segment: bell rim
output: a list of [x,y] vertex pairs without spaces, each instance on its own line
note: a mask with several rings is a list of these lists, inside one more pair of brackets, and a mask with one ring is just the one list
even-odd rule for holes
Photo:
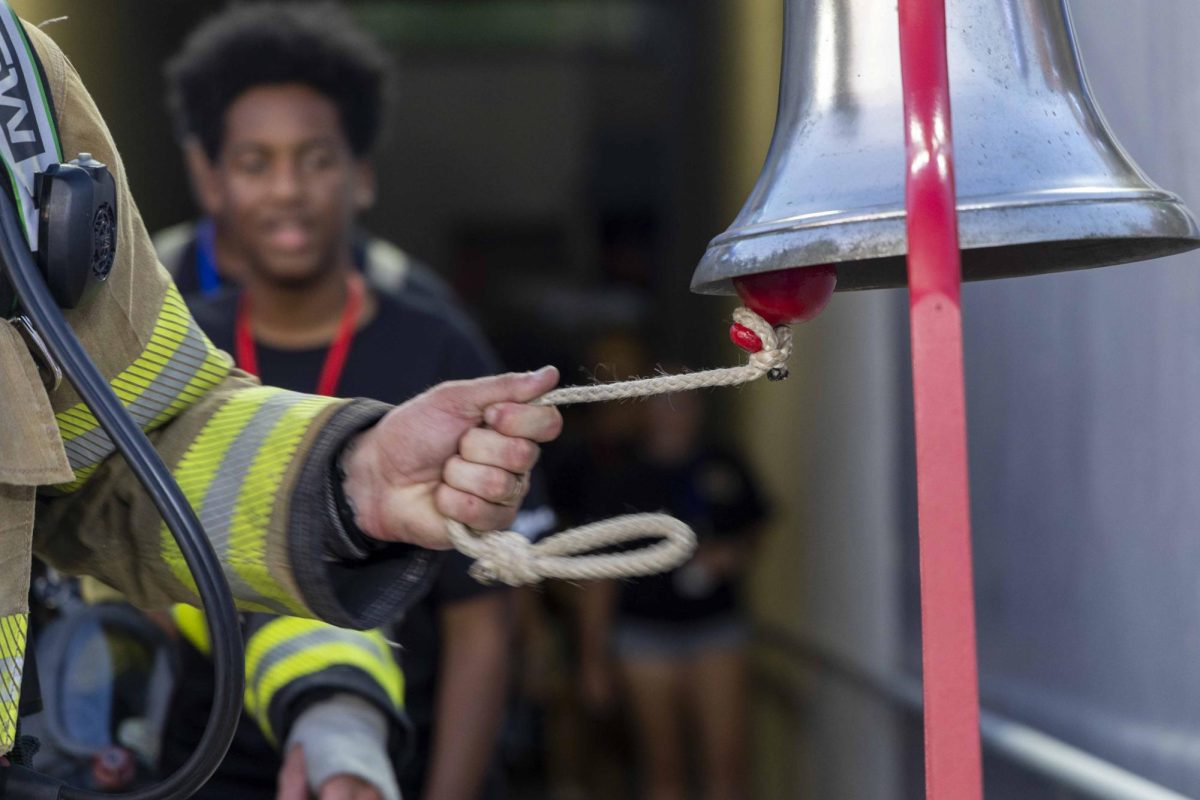
[[[1134,192],[1123,190],[1118,197],[1092,192],[1066,201],[1067,192],[1056,192],[1053,201],[1005,197],[1003,204],[986,198],[968,198],[958,204],[964,282],[1109,266],[1163,257],[1200,247],[1200,230],[1186,205],[1174,193],[1151,189]],[[696,269],[691,284],[692,291],[703,294],[733,294],[732,277],[826,263],[855,265],[854,270],[839,270],[837,291],[903,287],[907,284],[904,261],[907,250],[904,207],[884,206],[871,213],[857,208],[854,213],[802,225],[771,223],[748,235],[745,228],[731,229],[712,240]],[[1008,269],[997,262],[997,253],[1005,250],[1026,263],[1034,256],[1056,253],[1061,262],[1052,264],[1033,259],[1034,266]],[[733,253],[775,237],[771,251],[759,254]],[[1071,211],[1083,224],[1066,225],[1052,214]],[[825,235],[832,226],[838,228],[838,237]],[[742,269],[728,270],[729,263],[741,265]],[[987,262],[983,268],[975,268],[975,262]]]
[[[1186,207],[1179,195],[1157,188],[1149,188],[1142,190],[1118,189],[1110,191],[1098,190],[1083,191],[1053,189],[1016,195],[1009,194],[968,197],[958,196],[956,205],[959,215],[998,210],[1090,203],[1168,203]],[[907,211],[901,202],[856,208],[852,211],[830,211],[783,217],[750,225],[734,225],[710,241],[709,248],[751,238],[821,227],[895,218],[904,219]]]

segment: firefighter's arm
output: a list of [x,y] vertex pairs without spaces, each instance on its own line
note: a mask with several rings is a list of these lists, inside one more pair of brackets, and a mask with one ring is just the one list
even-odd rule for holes
[[357,631],[339,628],[314,620],[253,614],[246,627],[246,710],[272,744],[281,748],[293,734],[293,726],[309,708],[340,695],[352,695],[362,699],[387,716],[392,749],[399,755],[406,749],[409,726],[403,712],[403,678],[386,639],[379,631]]
[[[307,798],[309,785],[317,793],[331,781],[354,779],[371,785],[382,800],[398,800],[399,792],[392,764],[400,762],[410,745],[411,730],[402,708],[404,679],[384,637],[377,631],[351,631],[311,620],[251,614],[246,621],[246,712],[287,760],[281,775],[280,798]],[[211,653],[204,613],[191,606],[175,605],[171,615],[180,634],[203,655]]]
[[[411,730],[402,711],[403,691],[402,674],[383,635],[375,631],[363,632],[340,629],[314,621],[282,617],[270,618],[257,616],[247,625],[247,710],[269,740],[279,748],[286,761],[280,777],[294,783],[297,761],[303,765],[301,787],[322,797],[325,788],[338,783],[373,787],[380,800],[399,800],[399,790],[393,764],[399,763],[410,746]],[[291,791],[295,798],[310,797],[309,791]],[[289,800],[282,784],[278,796]]]
[[[475,527],[492,528],[511,523],[521,494],[514,473],[529,470],[537,453],[533,439],[501,434],[508,424],[541,427],[538,439],[558,430],[559,418],[505,412],[489,430],[477,427],[484,406],[496,397],[533,395],[549,388],[556,377],[551,373],[500,376],[438,387],[393,410],[371,401],[338,401],[246,384],[236,373],[222,381],[149,436],[199,516],[243,610],[320,618],[342,627],[375,627],[393,619],[420,595],[431,576],[435,552],[424,547],[446,547],[445,514]],[[74,463],[76,477],[42,500],[35,543],[44,558],[66,572],[94,574],[145,608],[198,600],[185,562],[154,507],[121,459],[109,455],[94,466]],[[338,488],[360,497],[359,517],[371,540],[336,510]],[[334,469],[339,451],[357,434],[358,445],[346,460],[360,453],[366,460],[343,481]]]
[[[506,446],[507,437],[486,438],[476,456],[452,459],[466,433],[483,422],[487,406],[497,406],[498,429],[522,430],[540,418],[540,432],[551,434],[557,412],[504,403],[524,400],[553,386],[555,375],[514,376],[435,390],[394,411],[371,401],[320,398],[262,387],[240,372],[199,331],[154,252],[129,191],[122,163],[100,114],[73,68],[45,35],[32,26],[27,30],[45,68],[65,153],[86,152],[109,165],[118,188],[118,246],[113,271],[93,300],[65,314],[99,369],[150,438],[202,520],[242,609],[320,618],[343,627],[373,627],[392,619],[421,593],[431,575],[435,554],[405,542],[446,548],[443,513],[478,528],[501,524],[516,511],[501,502],[507,487],[496,479],[506,466],[519,472],[537,456],[530,440]],[[197,601],[189,574],[159,515],[80,398],[65,384],[50,395],[67,462],[58,488],[42,494],[34,545],[46,560],[67,571],[92,573],[144,607]],[[357,503],[365,538],[335,510],[338,490]],[[358,444],[345,460],[349,477],[343,480],[333,469],[352,438]],[[369,537],[399,544],[377,547]]]
[[[319,617],[344,626],[371,627],[391,618],[418,595],[432,570],[433,554],[414,548],[359,557],[339,535],[339,519],[326,510],[335,455],[349,438],[382,417],[389,409],[377,403],[316,398],[256,386],[202,335],[157,259],[130,192],[125,170],[104,121],[77,73],[52,41],[34,26],[25,28],[43,66],[65,155],[86,152],[109,166],[117,187],[117,249],[112,273],[93,298],[79,308],[63,312],[96,365],[151,440],[201,518],[242,608]],[[68,572],[93,574],[140,605],[164,607],[173,601],[197,602],[189,574],[153,506],[79,396],[64,382],[50,397],[66,462],[55,488],[42,492],[35,532],[35,549],[48,561]]]

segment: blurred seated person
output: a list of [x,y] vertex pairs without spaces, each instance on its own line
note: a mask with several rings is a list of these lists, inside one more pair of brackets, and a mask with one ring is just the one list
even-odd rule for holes
[[[651,398],[644,406],[643,431],[629,459],[614,473],[595,480],[586,503],[596,519],[630,511],[667,511],[694,527],[700,543],[693,559],[670,573],[618,583],[606,582],[584,586],[581,613],[581,680],[585,701],[598,710],[610,704],[618,684],[624,691],[634,729],[633,750],[645,759],[640,772],[648,800],[681,800],[698,796],[714,800],[738,800],[747,796],[745,743],[747,739],[746,648],[750,629],[737,599],[737,583],[750,557],[756,530],[768,514],[753,477],[737,453],[711,445],[702,435],[703,397],[695,392]],[[698,766],[699,775],[688,775],[688,765]],[[697,752],[687,752],[693,740]]]
[[[211,243],[203,223],[180,252],[192,254],[173,265],[185,286],[197,253],[213,260],[218,285],[188,298],[196,321],[217,347],[232,353],[240,368],[257,375],[267,385],[400,403],[438,382],[495,373],[496,363],[473,325],[447,302],[415,280],[377,286],[379,256],[399,252],[373,239],[363,247],[354,222],[375,199],[370,154],[376,139],[388,76],[386,55],[336,5],[303,3],[236,6],[210,20],[194,32],[169,68],[173,103],[192,181],[211,230]],[[495,795],[494,749],[507,689],[510,591],[479,584],[467,576],[468,559],[450,552],[428,597],[413,607],[389,637],[398,640],[405,677],[404,704],[414,726],[414,757],[405,759],[399,786],[404,798],[469,798]],[[280,796],[290,800],[294,763],[313,754],[288,750],[282,768],[278,757],[257,759],[259,773],[272,775],[281,768]],[[535,499],[533,513],[522,513],[514,528],[531,535],[549,528],[553,517]],[[325,744],[323,755],[335,761],[350,749]],[[480,427],[477,446],[489,448],[495,436]]]

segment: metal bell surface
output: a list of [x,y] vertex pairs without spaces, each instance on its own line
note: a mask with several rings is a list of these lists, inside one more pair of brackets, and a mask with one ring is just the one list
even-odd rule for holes
[[[964,280],[1028,275],[1150,259],[1200,247],[1195,219],[1179,198],[1152,183],[1120,147],[1092,99],[1077,52],[1066,0],[947,0],[948,39],[954,155]],[[712,240],[692,279],[693,291],[728,294],[732,277],[824,263],[838,264],[838,290],[904,286],[906,282],[905,159],[897,9],[895,0],[787,0],[780,104],[771,146],[757,183],[732,227]]]

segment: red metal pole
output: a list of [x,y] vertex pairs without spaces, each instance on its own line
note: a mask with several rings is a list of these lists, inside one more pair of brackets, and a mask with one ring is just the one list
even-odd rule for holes
[[944,0],[899,0],[900,38],[908,165],[906,189],[910,315],[913,368],[920,554],[925,736],[926,794],[928,800],[979,800],[982,790],[970,527],[960,299],[961,269],[957,232]]

